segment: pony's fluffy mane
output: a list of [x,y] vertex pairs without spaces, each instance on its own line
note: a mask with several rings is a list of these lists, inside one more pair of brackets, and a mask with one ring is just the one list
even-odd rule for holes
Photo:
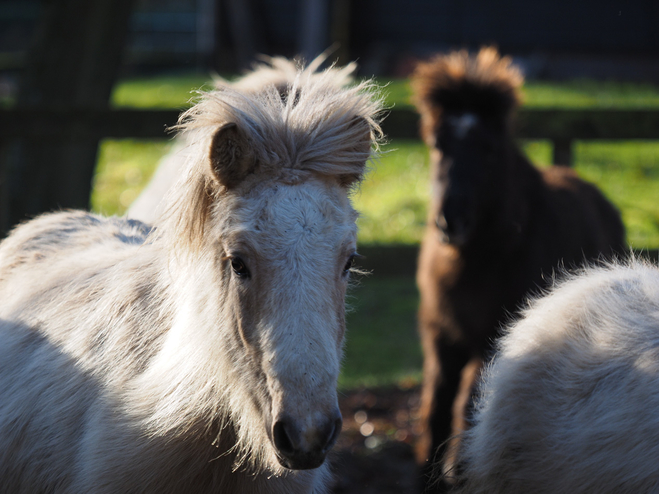
[[[304,79],[316,77],[320,74],[319,68],[326,60],[326,55],[320,55],[305,67],[301,63],[282,57],[273,57],[263,56],[259,62],[255,62],[249,72],[237,80],[232,81],[219,77],[215,78],[214,83],[216,90],[225,87],[231,87],[237,90],[248,93],[254,93],[262,91],[264,87],[274,86],[281,92],[285,89],[290,91],[290,87],[298,77]],[[346,86],[352,82],[354,73],[357,67],[356,63],[352,62],[344,67],[331,69],[332,78],[337,87]]]
[[[199,244],[214,200],[220,198],[226,190],[213,179],[209,159],[211,140],[215,132],[226,123],[235,123],[245,136],[256,163],[254,172],[247,182],[252,187],[262,181],[278,180],[287,183],[299,183],[312,176],[334,177],[340,181],[345,177],[351,177],[351,182],[360,180],[364,172],[366,163],[382,138],[382,132],[378,121],[383,106],[372,82],[366,81],[351,87],[344,87],[347,78],[353,71],[352,66],[342,69],[331,67],[321,72],[315,72],[315,66],[305,68],[297,67],[295,75],[290,77],[288,97],[283,97],[277,84],[264,84],[260,89],[252,92],[232,86],[222,86],[201,95],[198,103],[182,115],[177,128],[189,144],[191,150],[183,176],[169,198],[169,205],[159,227],[161,232],[169,231],[179,239],[178,243]],[[289,63],[278,59],[272,59],[272,68],[290,70]]]
[[419,63],[412,77],[411,83],[414,94],[414,102],[424,118],[422,131],[425,138],[439,119],[441,112],[452,113],[470,112],[489,119],[506,123],[521,100],[518,91],[523,82],[523,77],[519,68],[513,65],[510,57],[502,57],[494,47],[484,47],[474,56],[463,50],[444,55],[439,55],[427,62]]

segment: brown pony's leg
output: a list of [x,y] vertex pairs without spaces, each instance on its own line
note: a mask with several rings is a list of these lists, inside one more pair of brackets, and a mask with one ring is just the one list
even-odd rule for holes
[[421,398],[421,407],[420,411],[421,431],[416,447],[416,459],[421,468],[424,483],[432,483],[433,472],[442,472],[436,469],[436,464],[445,454],[448,440],[452,434],[454,402],[460,386],[463,369],[469,360],[469,355],[465,349],[445,341],[439,336],[422,331],[422,336],[424,351],[424,377]]
[[462,370],[460,385],[456,396],[453,403],[453,416],[451,437],[447,444],[442,461],[442,475],[449,479],[455,476],[454,469],[460,467],[455,462],[459,449],[462,433],[471,427],[470,416],[473,405],[473,400],[476,387],[483,365],[483,359],[478,357],[473,357]]

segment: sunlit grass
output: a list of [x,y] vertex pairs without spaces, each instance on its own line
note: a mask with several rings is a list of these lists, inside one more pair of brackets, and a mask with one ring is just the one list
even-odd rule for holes
[[167,108],[184,109],[190,106],[190,102],[196,95],[195,91],[201,89],[211,89],[211,79],[210,75],[193,73],[191,74],[162,76],[143,78],[135,78],[122,81],[116,85],[111,98],[111,104],[116,107],[151,108]]
[[[578,80],[557,82],[527,81],[522,88],[522,98],[523,106],[532,108],[659,108],[659,87],[655,85],[631,82],[599,81],[584,79]],[[377,80],[383,85],[387,103],[397,108],[412,106],[411,99],[411,88],[408,79],[396,79],[391,81]]]
[[389,108],[408,108],[413,106],[411,98],[411,89],[409,79],[384,79],[380,78],[375,81],[382,89],[383,94],[385,98],[385,105]]
[[105,140],[101,143],[98,162],[94,179],[91,201],[92,211],[106,215],[123,215],[128,207],[132,203],[149,181],[159,161],[171,149],[171,142],[166,140],[154,141],[144,141],[128,140]]
[[583,177],[597,184],[621,211],[627,230],[629,244],[635,248],[659,249],[659,142],[630,141],[622,142],[577,142],[575,146],[576,170]]
[[[610,81],[599,81],[584,79],[571,81],[555,82],[527,81],[522,89],[522,98],[524,106],[532,108],[584,108],[588,107],[609,108],[659,108],[659,86],[651,84]],[[116,86],[111,99],[113,106],[122,107],[151,108],[186,108],[194,96],[194,90],[211,87],[211,76],[206,74],[194,73],[141,78],[133,78],[122,81]],[[397,108],[411,107],[411,87],[408,79],[392,79],[376,78],[376,83],[382,88],[387,106]],[[226,76],[230,79],[236,76]]]
[[549,107],[558,108],[562,107],[577,108],[593,107],[604,108],[642,108],[659,107],[659,87],[655,85],[629,82],[605,81],[597,81],[584,79],[562,82],[550,82],[528,81],[522,89],[524,105],[528,107]]
[[[381,158],[374,163],[361,186],[353,195],[354,204],[360,215],[358,222],[360,244],[414,244],[420,242],[425,222],[430,187],[428,177],[428,152],[420,141],[399,140],[385,146]],[[659,248],[659,142],[628,141],[624,142],[577,142],[574,149],[575,169],[584,178],[598,185],[621,211],[627,228],[629,244],[636,248]],[[93,210],[107,214],[121,215],[147,183],[159,159],[172,147],[169,141],[149,142],[130,140],[107,140],[102,144],[91,201]],[[523,148],[534,163],[546,166],[551,157],[551,144],[547,141],[524,141]]]
[[420,239],[425,223],[427,203],[429,199],[428,168],[428,153],[426,148],[420,141],[398,140],[384,147],[382,155],[372,166],[361,187],[353,196],[355,207],[361,213],[358,222],[360,242],[369,244],[388,243],[417,243]]

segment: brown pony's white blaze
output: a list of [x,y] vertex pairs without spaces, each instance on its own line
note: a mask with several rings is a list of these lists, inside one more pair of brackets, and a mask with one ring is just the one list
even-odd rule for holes
[[467,244],[480,219],[479,212],[485,210],[478,205],[481,198],[489,196],[484,189],[491,185],[488,175],[496,173],[496,169],[487,159],[493,150],[487,148],[487,141],[496,139],[483,139],[487,131],[483,126],[478,116],[470,113],[455,115],[446,115],[443,127],[434,139],[436,147],[432,150],[431,158],[438,173],[433,182],[436,217],[435,223],[444,242],[460,245]]
[[[145,225],[130,220],[106,219],[84,213],[61,213],[43,216],[18,228],[0,247],[0,340],[0,360],[16,363],[0,366],[0,488],[7,491],[128,492],[227,492],[279,494],[325,494],[330,471],[324,461],[342,428],[336,391],[345,327],[344,300],[356,247],[356,216],[349,199],[350,188],[361,178],[380,129],[374,118],[380,107],[367,83],[346,89],[336,82],[336,68],[306,78],[302,68],[291,83],[292,98],[283,98],[274,84],[253,95],[227,88],[208,93],[182,119],[180,128],[190,146],[185,172],[168,197],[169,206],[147,238]],[[38,385],[29,382],[41,375]]]

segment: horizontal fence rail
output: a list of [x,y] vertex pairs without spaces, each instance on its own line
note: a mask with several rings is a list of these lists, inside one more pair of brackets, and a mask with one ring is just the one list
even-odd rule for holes
[[0,110],[0,126],[3,130],[0,139],[27,137],[53,139],[73,136],[80,139],[125,138],[135,138],[150,139],[171,137],[171,133],[167,129],[176,124],[180,111],[176,110],[104,109],[21,109]]
[[[104,138],[137,138],[150,139],[171,137],[180,112],[176,110],[110,109],[16,109],[0,110],[0,126],[3,130],[0,139],[23,137],[27,136],[48,139],[56,139],[61,137],[97,140]],[[612,140],[633,139],[659,139],[659,110],[595,109],[523,109],[519,111],[516,135],[520,138],[552,140],[553,146],[553,163],[572,164],[572,142],[577,139],[608,139]],[[385,134],[391,139],[418,139],[419,117],[413,109],[397,109],[389,112],[382,125]]]
[[[176,110],[110,109],[16,109],[0,110],[1,138],[28,137],[40,137],[55,138],[71,134],[69,129],[74,128],[81,138],[164,138],[169,136],[165,129],[176,124],[180,112]],[[659,139],[659,110],[595,109],[521,109],[518,113],[517,136],[521,138],[563,140],[586,139]],[[416,112],[410,109],[397,109],[390,111],[384,120],[383,129],[390,138],[418,139],[419,118]]]
[[[413,277],[416,271],[419,249],[419,245],[393,244],[380,244],[376,245],[358,245],[358,252],[361,254],[357,261],[357,267],[366,272],[375,276],[384,277]],[[659,262],[659,250],[655,249],[634,249],[631,251],[635,259],[646,259],[654,263]]]

